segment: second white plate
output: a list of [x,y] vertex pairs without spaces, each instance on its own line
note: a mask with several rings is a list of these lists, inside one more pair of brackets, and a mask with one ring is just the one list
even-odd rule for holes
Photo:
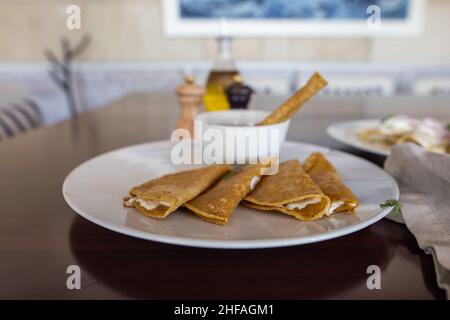
[[145,181],[179,169],[170,162],[171,147],[169,141],[163,141],[128,147],[103,154],[80,165],[69,174],[63,185],[63,194],[66,201],[78,214],[94,223],[114,231],[131,236],[154,241],[179,245],[212,248],[261,248],[291,246],[332,239],[360,230],[378,221],[389,213],[390,208],[382,209],[379,205],[389,199],[398,199],[399,195],[398,187],[393,179],[379,167],[365,160],[346,153],[304,143],[286,142],[281,149],[281,160],[298,158],[302,161],[313,151],[322,151],[336,167],[345,183],[354,191],[361,204],[354,215],[342,213],[312,222],[303,222],[283,214],[263,212],[239,206],[234,213],[227,226],[219,226],[204,221],[190,213],[185,209],[179,209],[164,220],[153,219],[141,215],[131,208],[123,208],[122,201],[130,188]]
[[367,143],[363,141],[359,138],[358,132],[359,132],[365,129],[376,128],[380,123],[380,119],[367,119],[365,120],[359,120],[340,122],[336,123],[332,125],[327,128],[327,133],[333,138],[338,141],[342,143],[364,151],[371,152],[380,155],[384,156],[388,156],[390,152],[390,148],[372,144]]

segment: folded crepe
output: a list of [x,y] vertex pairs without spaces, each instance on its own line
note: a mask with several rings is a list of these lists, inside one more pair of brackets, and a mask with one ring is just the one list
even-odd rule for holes
[[184,204],[184,206],[203,219],[210,222],[223,225],[227,224],[230,217],[233,212],[243,198],[256,187],[260,180],[260,177],[264,169],[262,165],[258,164],[253,164],[232,171],[221,180],[213,187],[194,199]]
[[162,176],[162,177],[149,181],[137,187],[132,188],[129,192],[131,196],[124,200],[124,205],[130,207],[134,207],[143,215],[155,218],[164,218],[183,204],[188,201],[194,198],[213,184],[231,169],[230,165],[220,164],[193,170],[179,172]]
[[342,181],[334,166],[327,160],[323,154],[319,152],[315,152],[308,157],[303,164],[303,169],[319,187],[325,195],[329,197],[331,202],[327,215],[339,212],[346,212],[353,213],[358,206],[359,202],[353,193]]
[[302,166],[298,160],[290,160],[280,164],[279,169],[277,174],[273,175],[264,176],[258,186],[250,194],[246,196],[244,204],[249,207],[261,210],[276,210],[292,216],[300,220],[306,221],[310,221],[318,219],[325,215],[330,204],[329,198],[325,196],[318,186],[314,182],[303,170]]

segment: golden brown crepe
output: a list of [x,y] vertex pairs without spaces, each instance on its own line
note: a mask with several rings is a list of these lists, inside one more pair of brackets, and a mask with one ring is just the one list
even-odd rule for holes
[[303,164],[303,167],[305,171],[319,187],[325,195],[329,197],[331,202],[327,215],[339,212],[346,212],[353,213],[359,204],[359,202],[353,193],[342,181],[334,166],[327,160],[323,154],[319,152],[315,152],[308,157]]
[[255,188],[259,181],[263,170],[263,166],[258,164],[244,166],[241,170],[233,171],[219,182],[213,187],[194,199],[184,204],[184,206],[206,221],[222,225],[227,224],[231,215],[242,199]]
[[314,96],[327,85],[327,81],[316,71],[309,79],[305,85],[298,90],[286,101],[273,112],[260,122],[256,125],[270,125],[283,122],[290,118],[309,100]]
[[130,190],[131,197],[125,199],[124,204],[129,207],[134,207],[143,215],[155,218],[164,218],[183,204],[188,201],[194,198],[213,184],[231,169],[230,165],[222,164],[220,165],[213,165],[195,170],[183,171],[172,174],[165,175],[161,177],[147,182]]
[[310,221],[318,219],[325,215],[330,204],[329,198],[323,194],[319,187],[314,182],[303,170],[302,166],[298,160],[290,160],[280,164],[279,169],[277,174],[273,175],[264,176],[255,190],[245,197],[245,205],[249,207],[261,210],[276,210],[292,216],[300,220]]

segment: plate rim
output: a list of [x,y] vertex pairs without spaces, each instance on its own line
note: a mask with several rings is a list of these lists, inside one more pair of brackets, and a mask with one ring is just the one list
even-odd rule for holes
[[[97,218],[82,210],[72,201],[66,191],[68,181],[71,175],[80,167],[98,158],[114,152],[121,151],[130,148],[142,147],[142,146],[161,143],[170,143],[170,140],[158,140],[119,148],[97,155],[83,162],[70,171],[64,180],[62,187],[63,197],[69,207],[79,215],[89,221],[102,227],[115,232],[140,239],[153,241],[166,244],[177,245],[191,247],[217,249],[257,249],[285,247],[308,244],[318,242],[329,240],[347,235],[361,230],[379,221],[391,212],[391,208],[383,208],[375,215],[357,224],[347,226],[336,229],[330,230],[320,234],[308,236],[284,238],[259,239],[243,240],[229,240],[199,239],[186,237],[162,235],[131,228],[125,225],[118,227],[113,224]],[[365,159],[346,152],[318,145],[294,141],[286,141],[285,144],[299,144],[325,150],[329,152],[340,153],[355,158],[360,161],[362,161],[376,169],[382,171],[388,179],[394,189],[395,199],[399,201],[399,188],[396,182],[389,174],[373,163]]]
[[383,156],[389,156],[391,150],[386,150],[365,144],[363,142],[359,143],[355,143],[347,140],[337,133],[336,131],[342,129],[339,127],[351,125],[355,128],[357,123],[374,123],[382,121],[380,119],[370,118],[372,119],[357,119],[353,120],[336,122],[328,126],[326,130],[327,134],[335,140],[341,143],[354,148],[360,150],[372,153]]

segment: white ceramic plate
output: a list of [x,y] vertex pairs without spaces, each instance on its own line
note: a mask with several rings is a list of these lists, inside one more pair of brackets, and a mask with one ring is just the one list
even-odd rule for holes
[[371,152],[379,155],[388,156],[390,152],[390,148],[373,144],[370,144],[361,140],[358,135],[358,132],[365,129],[375,128],[379,125],[380,121],[379,119],[368,119],[366,120],[358,120],[342,122],[335,123],[327,128],[327,133],[333,138],[338,141],[342,143],[364,151]]
[[130,188],[147,180],[178,170],[170,161],[170,142],[163,141],[128,147],[103,154],[80,165],[69,174],[63,185],[63,194],[66,201],[77,213],[96,224],[117,232],[131,236],[154,241],[187,246],[214,248],[258,248],[279,247],[304,244],[336,238],[362,229],[376,222],[389,213],[390,209],[380,209],[379,204],[390,198],[398,199],[399,195],[398,188],[394,180],[380,168],[365,160],[352,155],[309,144],[286,142],[281,149],[281,160],[297,158],[302,161],[313,151],[323,151],[340,173],[344,181],[354,192],[361,203],[355,215],[339,214],[313,222],[302,222],[283,214],[262,212],[240,206],[236,210],[227,226],[220,226],[206,222],[191,214],[185,209],[179,209],[164,220],[148,218],[137,213],[133,208],[123,208],[122,200]]

